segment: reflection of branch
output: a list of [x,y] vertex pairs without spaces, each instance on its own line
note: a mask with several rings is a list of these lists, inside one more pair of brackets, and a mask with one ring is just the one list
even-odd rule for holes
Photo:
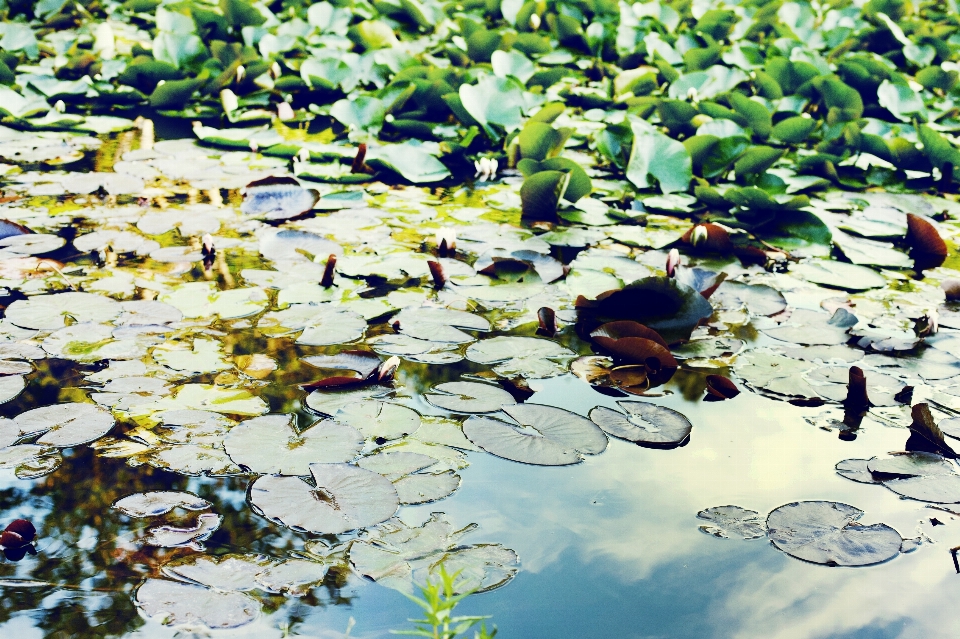
[[2,578],[0,581],[0,586],[7,587],[33,588],[44,587],[52,587],[84,592],[119,593],[124,591],[119,588],[102,588],[50,582],[38,580],[11,578]]

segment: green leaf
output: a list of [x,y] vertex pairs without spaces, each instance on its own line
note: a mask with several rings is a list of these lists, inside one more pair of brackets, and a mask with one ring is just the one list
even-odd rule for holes
[[463,107],[476,122],[483,126],[492,138],[495,134],[489,125],[498,124],[508,131],[517,129],[522,123],[523,111],[529,106],[524,96],[523,86],[514,78],[502,78],[489,75],[482,78],[476,85],[462,84],[459,90],[459,96]]
[[816,129],[818,125],[817,121],[809,117],[795,116],[783,120],[779,122],[772,128],[771,137],[782,142],[793,144],[800,144],[806,141],[810,134]]
[[562,150],[564,144],[569,137],[569,134],[565,135],[548,124],[531,120],[523,128],[518,136],[518,141],[522,158],[528,158],[539,161],[559,154]]
[[386,112],[384,105],[379,99],[369,96],[360,96],[352,100],[343,99],[336,102],[330,109],[330,114],[349,129],[376,133],[383,125]]
[[904,122],[908,122],[915,118],[925,121],[929,119],[926,107],[921,96],[908,85],[899,83],[893,83],[885,79],[877,91],[878,103],[883,107],[887,109],[898,119]]
[[767,108],[760,103],[736,92],[729,94],[729,100],[735,111],[744,117],[749,127],[753,132],[755,136],[761,139],[766,139],[771,134],[772,126],[772,122],[771,115]]
[[942,170],[945,164],[951,164],[955,171],[960,168],[960,151],[943,135],[924,124],[920,124],[917,129],[918,138],[923,146],[922,152],[929,160],[934,167]]
[[450,174],[449,170],[433,155],[427,151],[424,145],[416,141],[407,141],[402,143],[381,146],[368,150],[367,161],[371,166],[387,168],[399,174],[404,178],[415,184],[436,182],[447,178]]
[[525,219],[536,220],[555,220],[557,208],[560,199],[563,195],[570,180],[570,173],[558,171],[541,171],[525,179],[520,191],[522,215]]
[[492,53],[491,60],[495,75],[502,77],[513,76],[522,83],[526,84],[529,79],[535,74],[537,70],[534,64],[524,55],[517,51],[511,51],[507,52],[498,50]]
[[552,158],[538,163],[539,165],[539,170],[568,172],[570,175],[570,179],[563,195],[564,199],[570,202],[575,202],[588,195],[592,192],[592,182],[582,167],[572,160],[565,158]]
[[690,154],[683,144],[661,133],[645,122],[641,121],[633,121],[631,126],[634,136],[632,149],[626,172],[627,179],[639,188],[648,188],[652,186],[651,176],[656,179],[663,193],[686,191],[692,178],[692,162]]
[[357,24],[350,28],[348,34],[351,40],[367,49],[376,49],[389,48],[399,44],[399,42],[394,32],[389,25],[384,22],[375,20],[366,20]]
[[749,179],[762,173],[773,166],[784,154],[783,150],[767,146],[760,145],[749,148],[734,164],[734,170],[738,178],[742,178]]
[[194,93],[203,86],[204,81],[199,79],[185,79],[168,81],[158,85],[149,98],[150,106],[157,109],[172,110],[179,110],[184,108]]

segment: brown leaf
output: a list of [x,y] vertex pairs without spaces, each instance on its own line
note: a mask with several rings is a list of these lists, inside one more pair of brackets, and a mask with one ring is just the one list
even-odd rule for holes
[[611,370],[609,376],[616,386],[622,390],[632,394],[641,395],[651,387],[651,384],[646,366],[640,365],[629,365],[615,368]]
[[616,340],[604,338],[603,348],[609,351],[616,359],[625,364],[632,365],[641,365],[645,367],[651,386],[657,386],[670,380],[678,368],[678,363],[668,349],[661,344],[652,340],[639,337],[625,337]]
[[933,224],[923,217],[908,212],[907,217],[908,230],[907,235],[907,241],[914,253],[920,257],[918,261],[929,267],[939,266],[946,258],[948,254],[948,247]]
[[853,410],[863,410],[872,405],[868,397],[865,376],[864,372],[858,366],[851,366],[848,375],[848,388],[847,395],[843,403],[845,408]]
[[630,320],[623,320],[605,323],[590,333],[590,337],[601,346],[604,344],[598,339],[612,339],[614,340],[626,337],[638,337],[654,341],[666,348],[668,345],[664,339],[654,330],[638,322]]
[[724,376],[718,375],[708,375],[706,378],[706,387],[708,395],[719,400],[731,399],[740,394],[740,391],[734,382]]
[[325,266],[324,272],[320,282],[320,285],[325,288],[328,288],[333,285],[336,263],[337,259],[335,254],[330,254]]
[[434,282],[435,289],[442,289],[444,286],[447,280],[443,267],[439,262],[431,260],[427,263]]
[[554,309],[547,307],[541,307],[538,311],[539,328],[537,332],[552,337],[557,333],[556,315]]
[[936,424],[930,411],[927,403],[918,403],[912,407],[912,415],[913,421],[909,427],[912,433],[907,442],[906,450],[917,450],[927,452],[934,452],[954,460],[959,456],[945,441],[943,433]]
[[705,223],[693,227],[687,230],[681,239],[683,242],[701,250],[711,252],[719,252],[723,253],[732,251],[733,245],[728,232],[722,227],[716,224],[710,223]]

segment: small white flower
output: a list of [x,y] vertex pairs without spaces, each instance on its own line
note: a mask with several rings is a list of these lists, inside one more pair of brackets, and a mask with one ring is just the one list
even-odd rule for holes
[[698,90],[694,87],[690,87],[687,92],[686,96],[688,100],[694,103],[698,102]]
[[530,17],[529,24],[532,30],[538,31],[541,24],[541,19],[539,15],[533,12]]
[[59,100],[55,103],[54,108],[54,110],[59,113],[64,113],[65,111],[65,104],[63,100]]
[[298,153],[298,158],[300,162],[309,162],[311,157],[308,149],[302,147]]
[[494,158],[481,158],[475,161],[475,168],[476,170],[475,177],[482,181],[491,181],[495,178],[498,171],[498,161]]
[[253,153],[257,153],[259,148],[258,144],[255,140],[251,140],[249,143],[249,147],[250,149]]
[[291,120],[295,118],[295,113],[291,105],[287,102],[282,102],[277,105],[277,110],[278,118],[282,121],[286,121]]
[[708,238],[708,232],[706,227],[702,225],[699,225],[694,228],[691,239],[691,244],[695,247],[699,246],[706,242]]
[[435,242],[438,247],[445,241],[448,250],[454,250],[456,246],[456,231],[454,228],[444,227],[437,230],[435,236]]
[[238,97],[233,91],[228,88],[222,90],[220,93],[221,102],[224,112],[229,115],[239,107]]
[[669,251],[666,263],[666,272],[668,277],[673,277],[678,266],[680,265],[681,259],[678,249],[674,248]]
[[278,62],[274,61],[270,68],[271,73],[274,78],[279,78],[282,74],[282,70]]
[[239,65],[236,71],[236,83],[240,84],[245,76],[245,69],[243,65]]
[[212,235],[208,233],[202,237],[202,247],[204,255],[212,255],[215,249],[214,244],[214,240]]

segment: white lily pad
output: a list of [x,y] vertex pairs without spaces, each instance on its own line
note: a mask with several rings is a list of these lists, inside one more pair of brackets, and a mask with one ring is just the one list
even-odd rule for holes
[[520,426],[496,418],[472,416],[463,425],[464,434],[474,443],[486,451],[503,458],[535,465],[565,465],[579,463],[583,459],[582,454],[598,454],[606,448],[607,438],[599,428],[589,420],[579,415],[559,408],[532,404],[522,404],[504,408],[505,412],[516,420]]
[[168,513],[176,508],[183,508],[189,510],[203,510],[212,506],[210,502],[191,493],[179,491],[149,491],[129,495],[116,501],[112,507],[128,516],[138,518],[153,517]]
[[245,594],[237,592],[222,592],[199,586],[163,579],[147,579],[136,591],[136,604],[147,617],[156,617],[165,625],[200,624],[213,629],[224,629],[240,627],[253,621],[259,615],[260,607],[258,602]]
[[37,444],[66,448],[95,441],[109,432],[115,424],[115,419],[111,413],[93,404],[81,403],[65,403],[33,409],[20,414],[14,419],[22,435],[34,435],[40,433],[46,433],[37,440]]
[[316,488],[296,477],[272,476],[260,477],[251,484],[249,491],[250,506],[257,512],[270,520],[297,530],[321,534],[336,534],[375,525],[392,517],[399,504],[397,493],[391,482],[379,474],[346,464],[310,464],[310,470],[316,484]]
[[684,415],[672,409],[646,402],[625,400],[617,402],[626,414],[604,407],[597,407],[590,411],[590,418],[604,431],[613,436],[650,447],[674,447],[688,438],[692,429],[692,424]]
[[898,555],[901,549],[902,539],[898,532],[885,524],[862,525],[858,521],[864,513],[855,507],[842,503],[826,501],[806,501],[787,504],[772,511],[767,518],[767,534],[774,546],[791,556],[814,563],[837,566],[864,566],[884,562]]
[[204,542],[218,529],[222,521],[222,516],[212,513],[204,513],[199,515],[195,526],[186,528],[170,526],[159,526],[148,529],[147,534],[141,541],[147,545],[168,548],[188,547],[198,552],[204,551]]
[[363,436],[353,427],[331,420],[321,420],[299,433],[294,427],[294,415],[267,415],[244,421],[230,430],[223,442],[226,452],[236,464],[258,474],[295,475],[308,475],[310,464],[317,462],[324,463],[346,462],[351,460],[359,453],[363,443]]
[[356,312],[343,308],[326,304],[315,305],[311,304],[294,304],[285,309],[266,313],[259,320],[258,327],[267,334],[277,336],[302,331],[296,341],[300,344],[315,346],[341,344],[354,341],[362,337],[367,327],[367,321]]
[[386,440],[397,439],[416,432],[421,424],[421,415],[416,411],[408,407],[386,402],[371,400],[361,400],[344,405],[335,415],[337,421],[354,427],[366,438],[382,438]]
[[557,343],[549,340],[529,337],[509,336],[499,336],[472,344],[466,351],[466,359],[476,363],[494,365],[493,371],[504,377],[547,378],[565,373],[568,368],[568,362],[576,357],[573,352]]
[[488,413],[500,410],[502,406],[516,404],[516,400],[506,391],[496,386],[470,382],[447,382],[433,387],[433,393],[425,394],[425,399],[436,406],[452,412],[463,413]]
[[52,295],[38,295],[25,300],[18,300],[9,305],[5,312],[6,318],[19,327],[46,330],[55,330],[74,322],[85,322],[100,323],[109,321],[119,315],[122,309],[119,303],[109,298],[96,294],[77,292],[68,292]]

